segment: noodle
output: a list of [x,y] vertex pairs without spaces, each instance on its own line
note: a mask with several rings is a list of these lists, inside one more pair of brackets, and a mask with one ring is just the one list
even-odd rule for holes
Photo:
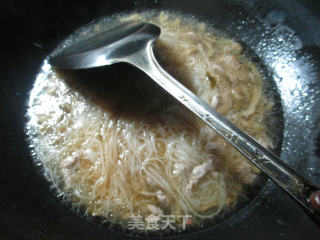
[[[207,126],[179,105],[166,109],[171,114],[156,113],[152,121],[127,117],[111,113],[87,100],[85,96],[71,88],[46,62],[42,72],[37,79],[31,94],[28,112],[30,119],[27,126],[38,158],[55,187],[75,204],[85,206],[90,214],[104,216],[111,221],[118,219],[129,219],[132,214],[140,214],[146,218],[151,215],[171,214],[175,216],[183,214],[191,214],[200,219],[211,218],[217,215],[225,208],[234,206],[245,184],[251,184],[259,171]],[[272,105],[262,94],[262,80],[256,67],[242,55],[242,47],[234,41],[214,34],[206,29],[206,25],[198,22],[195,26],[188,20],[161,12],[159,16],[144,14],[135,14],[120,18],[121,21],[150,21],[162,27],[162,33],[155,47],[156,55],[163,66],[193,92],[242,129],[247,131],[267,147],[272,147],[272,142],[267,136],[263,118]],[[98,31],[100,26],[93,28]]]

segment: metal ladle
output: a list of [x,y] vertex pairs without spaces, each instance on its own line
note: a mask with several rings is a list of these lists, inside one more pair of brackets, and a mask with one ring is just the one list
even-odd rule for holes
[[161,31],[159,27],[155,25],[146,23],[121,23],[103,32],[73,43],[52,54],[49,58],[49,63],[57,68],[64,69],[85,69],[108,65],[120,62],[126,62],[138,68],[147,74],[157,83],[175,98],[184,105],[201,119],[260,169],[300,204],[308,215],[320,226],[320,188],[302,176],[283,162],[275,155],[261,145],[255,140],[230,122],[171,76],[158,64],[153,52],[153,46]]

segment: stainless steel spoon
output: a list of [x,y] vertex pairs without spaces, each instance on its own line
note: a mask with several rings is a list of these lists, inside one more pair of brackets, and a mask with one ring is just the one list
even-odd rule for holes
[[102,66],[120,62],[126,62],[140,69],[148,75],[163,88],[200,118],[241,153],[272,179],[276,183],[296,200],[303,208],[308,215],[320,226],[320,188],[315,185],[302,176],[283,162],[276,156],[234,125],[186,88],[166,72],[157,62],[153,53],[153,44],[160,34],[160,28],[152,24],[144,23],[121,23],[108,30],[76,42],[65,47],[49,56],[49,63],[57,68],[66,69],[84,69]]

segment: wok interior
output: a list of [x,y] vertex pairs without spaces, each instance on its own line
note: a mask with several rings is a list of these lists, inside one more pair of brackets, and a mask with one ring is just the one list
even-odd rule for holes
[[[159,112],[164,111],[167,106],[171,106],[178,103],[174,99],[147,76],[142,72],[127,64],[117,64],[115,65],[92,69],[74,71],[62,70],[57,71],[59,77],[65,80],[69,87],[84,95],[87,100],[100,107],[106,111],[116,115],[119,114],[124,118],[128,118],[128,120],[136,119],[138,121],[152,121],[147,117],[153,113],[146,114],[146,110],[154,112]],[[203,229],[209,228],[224,221],[248,204],[257,196],[266,182],[266,176],[261,173],[254,182],[255,183],[246,186],[236,206],[226,210],[217,217],[203,221],[200,228],[198,224],[193,224],[191,228],[189,226],[187,231],[180,232],[179,234],[185,234],[193,232],[197,232]],[[282,110],[279,96],[276,92],[276,88],[265,67],[263,73],[265,80],[265,93],[272,102],[276,103],[273,111],[266,116],[266,121],[269,126],[269,131],[268,135],[273,138],[273,141],[277,147],[273,150],[280,154],[281,147],[281,139],[283,128]],[[100,225],[111,226],[103,217],[91,217],[90,220],[95,222]],[[172,231],[167,229],[160,234],[167,236],[176,235],[176,230]],[[127,231],[119,225],[113,225],[111,229],[123,232]],[[83,216],[86,216],[85,207],[77,213]],[[158,236],[159,232],[154,233],[148,233],[148,236]],[[172,128],[180,121],[174,121]],[[146,234],[135,232],[139,236]],[[262,67],[262,63],[257,63],[260,67]]]
[[[200,18],[225,32],[229,36],[243,43],[248,53],[255,63],[259,64],[265,77],[267,92],[272,92],[271,96],[276,103],[275,114],[282,127],[277,128],[277,136],[282,135],[279,141],[276,152],[279,156],[281,148],[281,158],[316,182],[319,181],[319,176],[314,173],[319,164],[316,160],[314,142],[316,138],[317,129],[312,128],[317,117],[314,113],[319,103],[319,48],[315,46],[312,39],[299,38],[289,26],[291,17],[286,11],[273,12],[277,7],[277,3],[261,4],[257,1],[229,1],[225,3],[213,0],[209,6],[207,1],[188,2],[176,1],[137,1],[130,3],[119,1],[116,3],[102,4],[100,9],[105,9],[97,13],[92,10],[87,10],[93,15],[76,24],[72,21],[57,34],[49,44],[52,50],[61,39],[79,26],[97,16],[106,16],[119,11],[127,11],[133,9],[142,9],[157,8],[183,12]],[[19,226],[19,235],[23,235],[27,238],[32,238],[37,235],[50,240],[56,237],[60,239],[68,239],[76,237],[80,239],[105,239],[106,236],[117,239],[133,233],[119,233],[120,229],[109,229],[100,226],[100,220],[89,222],[60,203],[48,189],[49,185],[44,178],[39,180],[39,174],[32,165],[32,161],[22,133],[23,125],[17,121],[22,121],[23,116],[14,114],[17,118],[11,122],[5,122],[4,126],[11,126],[18,125],[20,129],[12,130],[11,134],[18,137],[18,141],[13,141],[14,137],[6,143],[2,156],[13,160],[9,163],[4,162],[3,169],[7,170],[0,175],[6,177],[6,184],[10,189],[13,185],[16,190],[12,194],[14,201],[8,198],[3,200],[9,207],[3,210],[3,218],[15,232],[17,219],[30,219]],[[261,186],[254,190],[252,197],[257,196],[249,205],[241,206],[239,211],[217,225],[208,224],[204,229],[197,231],[198,236],[232,239],[236,236],[245,237],[248,229],[258,228],[262,237],[273,237],[273,231],[280,231],[294,225],[295,219],[304,219],[304,214],[296,210],[296,205],[281,191],[269,182],[260,193]],[[31,88],[34,79],[32,75],[23,85],[24,96],[18,97],[20,104],[27,100],[27,93]],[[182,233],[182,238],[192,238],[195,233]],[[260,15],[265,18],[261,21],[253,15]],[[9,173],[15,171],[15,176],[19,176],[19,181]],[[12,146],[25,146],[15,151]],[[40,65],[40,55],[38,61],[31,62]],[[22,105],[21,112],[26,111]],[[25,182],[30,183],[25,188]],[[305,229],[310,229],[308,224]]]

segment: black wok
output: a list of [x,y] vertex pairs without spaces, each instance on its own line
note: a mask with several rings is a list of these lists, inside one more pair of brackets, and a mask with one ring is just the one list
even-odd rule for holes
[[[275,96],[279,125],[279,143],[276,151],[284,161],[317,184],[320,184],[320,9],[318,1],[252,0],[242,0],[218,1],[214,0],[180,1],[149,1],[145,0],[129,1],[124,0],[87,2],[71,1],[30,1],[21,3],[5,0],[0,3],[1,40],[0,103],[0,145],[0,239],[122,239],[130,236],[131,232],[123,232],[116,228],[109,229],[95,221],[88,221],[63,204],[56,198],[45,179],[41,177],[31,158],[24,131],[26,107],[28,95],[43,59],[51,52],[60,41],[79,27],[96,19],[121,11],[152,9],[165,9],[190,14],[210,23],[230,36],[243,43],[248,55],[261,66],[269,88],[275,92]],[[276,186],[269,181],[256,191],[250,202],[242,206],[239,210],[216,225],[170,236],[183,239],[213,238],[222,239],[319,239],[320,230],[304,213],[296,203]],[[143,234],[135,237],[148,237]]]

